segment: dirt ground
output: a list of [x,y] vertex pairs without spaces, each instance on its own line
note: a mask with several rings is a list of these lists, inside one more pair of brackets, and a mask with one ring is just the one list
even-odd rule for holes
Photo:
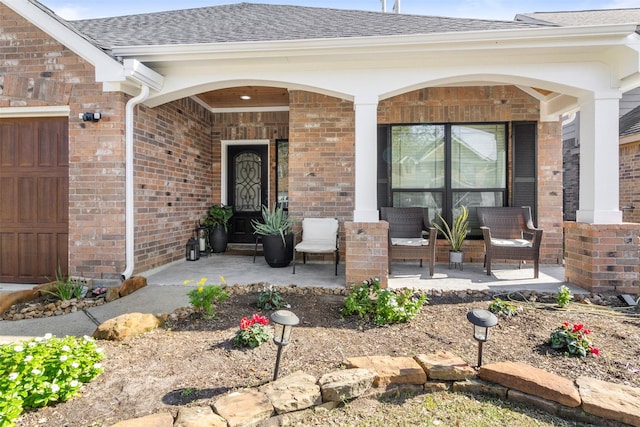
[[[258,386],[272,380],[277,347],[270,341],[253,350],[233,348],[233,340],[241,318],[256,313],[270,314],[257,309],[257,292],[233,292],[226,302],[219,305],[214,320],[203,320],[200,315],[184,310],[184,317],[168,321],[165,327],[123,342],[100,342],[106,353],[104,373],[82,389],[82,395],[59,405],[24,414],[16,426],[108,426],[120,420],[147,415],[162,410],[169,410],[175,415],[181,405],[210,405],[221,395],[235,389]],[[456,293],[430,297],[430,301],[411,323],[379,327],[355,317],[344,318],[340,314],[345,295],[293,288],[283,294],[301,323],[293,329],[292,343],[283,350],[280,376],[299,370],[317,376],[339,368],[347,357],[371,355],[410,356],[442,350],[453,352],[475,367],[478,345],[472,336],[472,328],[465,315],[471,308],[487,308],[491,299],[489,295]],[[515,303],[523,309],[517,316],[510,318],[501,317],[497,326],[491,329],[489,342],[484,345],[483,364],[502,361],[519,361],[573,379],[583,375],[640,388],[640,313],[624,314],[620,309],[575,303],[566,310],[559,310],[553,302],[543,303],[520,301]],[[563,321],[583,323],[592,330],[592,341],[601,351],[600,357],[589,356],[583,359],[563,356],[546,345],[549,336]]]

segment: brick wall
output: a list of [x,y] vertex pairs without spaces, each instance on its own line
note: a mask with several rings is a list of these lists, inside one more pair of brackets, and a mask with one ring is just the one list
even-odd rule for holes
[[640,232],[640,224],[634,223],[599,225],[571,222],[565,222],[565,280],[593,292],[614,291],[621,293],[630,293],[637,294],[640,289],[640,267],[638,263],[638,247]]
[[212,202],[213,162],[211,143],[212,114],[191,99],[185,98],[153,108],[140,105],[136,108],[134,137],[135,157],[134,163],[135,175],[135,240],[136,272],[142,272],[168,263],[183,258],[185,245],[199,220]]
[[[381,102],[378,111],[378,122],[382,124],[397,123],[411,123],[484,122],[539,121],[539,102],[529,95],[513,86],[484,86],[474,87],[427,88],[396,96]],[[544,230],[541,252],[541,263],[560,263],[562,258],[562,151],[560,122],[538,122],[538,195],[538,226]],[[465,246],[465,262],[477,262],[483,255],[483,246],[481,241],[466,241]],[[448,261],[448,249],[438,247],[438,261]],[[445,241],[439,240],[439,246],[446,245]]]
[[289,214],[296,222],[296,231],[300,229],[300,220],[305,217],[337,217],[341,225],[340,234],[340,257],[344,260],[345,242],[344,222],[352,220],[354,207],[354,157],[355,143],[354,111],[352,102],[324,95],[300,91],[290,91],[289,182]]
[[637,183],[640,182],[640,141],[635,141],[627,144],[620,145],[619,159],[620,163],[620,207],[635,207],[632,209],[623,209],[623,221],[630,222],[640,223],[640,190]]

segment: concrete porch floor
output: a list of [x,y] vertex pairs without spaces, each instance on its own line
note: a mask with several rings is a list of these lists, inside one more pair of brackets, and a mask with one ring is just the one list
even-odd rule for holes
[[[146,277],[149,285],[182,285],[186,281],[190,281],[189,285],[194,285],[205,277],[207,284],[219,284],[221,275],[229,285],[258,283],[263,282],[280,286],[296,285],[303,287],[312,286],[332,288],[345,287],[344,264],[338,266],[338,276],[334,275],[333,264],[310,261],[306,264],[296,263],[296,275],[292,274],[292,266],[281,268],[270,268],[261,255],[257,256],[254,264],[252,255],[213,254],[195,261],[178,261],[167,266],[140,274]],[[559,265],[541,265],[539,279],[534,279],[532,265],[523,265],[522,270],[513,264],[494,264],[492,275],[487,277],[482,264],[465,263],[462,270],[450,269],[447,263],[436,264],[434,277],[429,277],[427,267],[420,268],[417,262],[392,263],[392,273],[389,278],[389,288],[401,288],[405,287],[424,290],[491,290],[501,292],[532,290],[540,292],[556,292],[561,285],[565,284],[575,293],[586,293],[587,291],[564,282],[564,268]]]

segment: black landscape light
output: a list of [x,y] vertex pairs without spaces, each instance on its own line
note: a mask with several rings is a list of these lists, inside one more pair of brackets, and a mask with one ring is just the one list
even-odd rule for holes
[[293,313],[287,310],[279,310],[271,314],[270,319],[275,324],[275,331],[273,341],[278,347],[274,376],[273,380],[277,380],[282,348],[289,344],[292,328],[299,323],[298,317]]
[[477,367],[479,368],[482,363],[482,344],[488,340],[489,328],[497,325],[498,321],[497,317],[494,314],[487,310],[481,309],[473,309],[467,313],[467,318],[474,326],[474,337],[478,342],[478,360]]

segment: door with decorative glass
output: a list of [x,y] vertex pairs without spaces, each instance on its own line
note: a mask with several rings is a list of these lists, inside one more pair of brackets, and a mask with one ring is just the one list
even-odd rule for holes
[[268,145],[230,145],[228,149],[228,188],[227,200],[234,210],[234,214],[230,221],[229,242],[236,243],[255,243],[255,237],[251,223],[253,219],[261,220],[261,205],[268,205]]

